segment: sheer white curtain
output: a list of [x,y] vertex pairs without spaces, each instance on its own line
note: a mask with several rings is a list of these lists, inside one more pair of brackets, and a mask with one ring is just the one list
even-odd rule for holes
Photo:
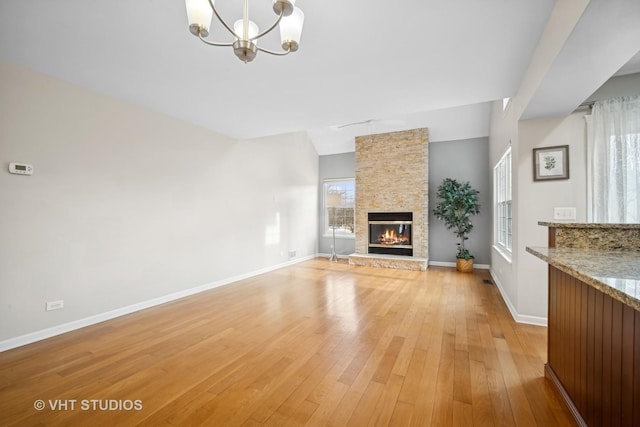
[[612,223],[640,223],[640,95],[600,101],[594,104],[591,117],[587,119],[589,175],[589,188],[590,218],[591,222]]

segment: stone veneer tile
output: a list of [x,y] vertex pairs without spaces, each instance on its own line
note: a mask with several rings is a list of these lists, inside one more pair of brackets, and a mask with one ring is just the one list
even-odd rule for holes
[[363,255],[353,254],[349,256],[349,265],[356,265],[374,267],[392,268],[406,270],[425,271],[428,267],[428,260],[425,258],[421,258],[402,256],[387,256]]
[[413,224],[412,228],[413,252],[415,257],[428,258],[428,129],[423,128],[412,130],[356,137],[356,205],[355,234],[357,254],[368,254],[368,212],[413,212]]

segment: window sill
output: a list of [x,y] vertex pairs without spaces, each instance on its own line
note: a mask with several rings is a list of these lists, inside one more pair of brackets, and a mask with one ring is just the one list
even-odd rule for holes
[[[355,239],[355,235],[348,235],[340,234],[336,234],[335,237],[337,239],[346,239],[353,240]],[[333,234],[326,234],[326,233],[321,236],[324,238],[333,238]]]
[[507,262],[511,264],[512,262],[512,253],[504,248],[500,246],[493,244],[493,249],[501,255]]

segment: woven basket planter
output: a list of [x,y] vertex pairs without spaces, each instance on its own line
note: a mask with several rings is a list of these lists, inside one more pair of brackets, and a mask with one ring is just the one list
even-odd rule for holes
[[456,267],[457,271],[465,273],[469,273],[473,272],[473,259],[467,259],[457,258],[456,261]]

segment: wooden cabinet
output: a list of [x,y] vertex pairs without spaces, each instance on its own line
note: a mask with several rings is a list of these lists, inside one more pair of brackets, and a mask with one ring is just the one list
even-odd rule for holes
[[548,360],[545,371],[564,398],[579,424],[593,426],[640,426],[640,312],[553,266],[549,266]]
[[549,228],[548,248],[527,248],[528,251],[549,263],[548,274],[548,357],[545,372],[573,414],[579,425],[598,426],[640,426],[640,224],[568,224],[539,222]]

